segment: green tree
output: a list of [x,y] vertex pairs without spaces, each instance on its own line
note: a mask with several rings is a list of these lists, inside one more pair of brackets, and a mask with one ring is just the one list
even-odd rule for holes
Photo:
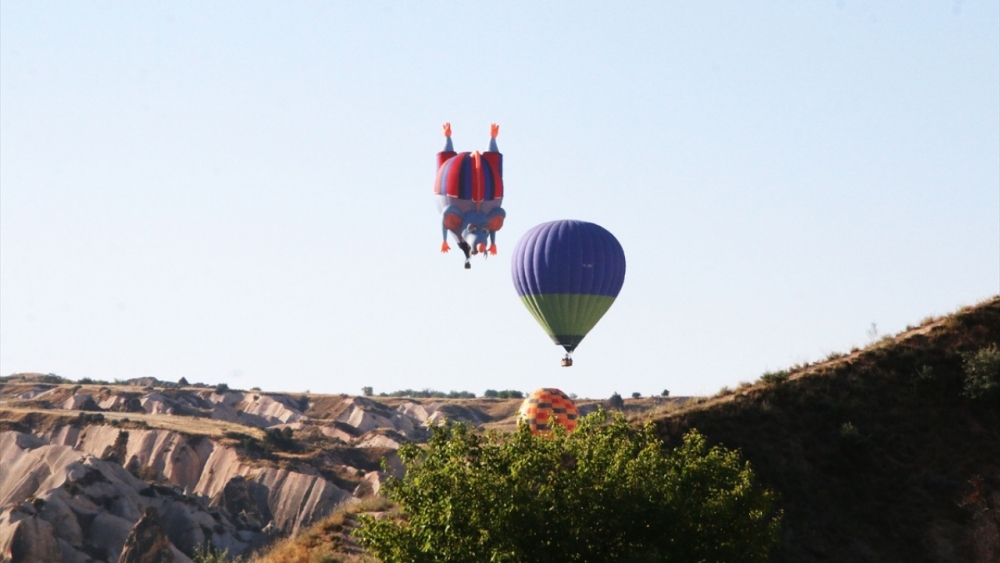
[[709,448],[702,436],[693,430],[679,447],[666,454],[652,424],[634,430],[621,414],[599,411],[584,418],[575,433],[565,434],[559,426],[551,436],[533,436],[525,426],[513,434],[477,434],[464,424],[435,427],[426,446],[405,445],[398,451],[408,470],[403,480],[390,480],[384,489],[401,510],[397,518],[361,517],[361,526],[355,533],[364,547],[385,563],[597,561],[606,562],[652,561],[762,562],[777,541],[780,516],[773,508],[773,494],[756,484],[753,472],[737,453],[718,447]]

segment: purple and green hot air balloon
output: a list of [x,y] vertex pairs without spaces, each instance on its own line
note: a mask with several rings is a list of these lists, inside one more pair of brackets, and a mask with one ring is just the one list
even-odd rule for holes
[[624,251],[615,237],[605,229],[593,223],[571,220],[561,220],[542,224],[530,229],[517,243],[512,260],[512,272],[514,285],[524,304],[554,342],[567,350],[562,365],[571,366],[572,360],[570,355],[611,306],[623,285],[626,267]]

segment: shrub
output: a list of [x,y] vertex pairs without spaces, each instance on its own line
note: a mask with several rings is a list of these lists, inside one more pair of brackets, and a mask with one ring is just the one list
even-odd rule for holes
[[661,392],[661,397],[669,397],[670,393],[669,390],[665,389]]
[[524,398],[524,394],[520,391],[512,390],[503,390],[498,392],[498,398],[503,399],[520,399]]
[[214,390],[216,394],[221,394],[226,392],[229,391],[229,386],[225,383],[219,383],[215,388],[215,390]]
[[973,353],[963,355],[963,365],[965,373],[964,394],[968,397],[974,399],[993,400],[1000,401],[1000,349],[994,344]]
[[760,381],[768,385],[779,385],[788,381],[790,377],[790,374],[788,370],[782,370],[775,372],[766,372],[760,377]]
[[624,402],[621,396],[615,391],[608,400],[609,408],[617,410],[622,410],[624,407]]
[[773,494],[759,486],[749,465],[734,452],[709,445],[695,430],[685,436],[683,444],[665,456],[652,423],[639,430],[632,428],[622,414],[614,414],[608,424],[606,412],[600,411],[584,418],[574,434],[558,430],[546,437],[532,435],[526,425],[510,436],[493,432],[481,436],[463,424],[434,428],[426,448],[407,443],[398,452],[408,469],[403,480],[390,479],[384,489],[402,511],[401,518],[360,517],[361,526],[355,533],[363,546],[384,563],[535,561],[645,561],[760,562],[777,542],[780,516],[774,509]]
[[283,451],[289,451],[295,449],[295,443],[293,439],[293,430],[289,426],[281,429],[271,428],[266,430],[264,436],[264,443],[267,450],[275,449]]
[[633,392],[631,396],[632,396],[633,399],[637,399],[641,398],[641,393],[639,392]]
[[498,391],[491,389],[487,389],[484,393],[484,398],[498,398]]

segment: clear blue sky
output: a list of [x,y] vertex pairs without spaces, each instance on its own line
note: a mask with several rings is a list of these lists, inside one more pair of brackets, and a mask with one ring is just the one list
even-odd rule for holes
[[[996,1],[515,3],[333,2],[5,2],[0,6],[0,373],[36,371],[105,379],[151,376],[274,390],[359,393],[361,387],[461,390],[558,388],[590,397],[632,393],[708,394],[775,369],[865,344],[873,321],[882,335],[1000,293],[1000,10]],[[560,353],[522,307],[510,282],[510,252],[523,232],[539,223],[564,217],[598,222],[619,237],[629,268],[619,300],[578,349],[574,368],[559,368]],[[440,227],[431,189],[444,121],[453,123],[456,150],[486,150],[490,122],[501,124],[508,221],[498,236],[499,255],[464,271],[457,253],[439,255]]]

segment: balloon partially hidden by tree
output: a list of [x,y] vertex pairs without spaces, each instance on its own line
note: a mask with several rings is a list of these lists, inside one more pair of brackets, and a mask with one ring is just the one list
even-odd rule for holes
[[426,446],[404,445],[398,453],[408,468],[404,479],[390,479],[384,488],[401,511],[396,517],[361,517],[361,526],[355,533],[362,545],[384,563],[458,562],[641,561],[760,562],[776,544],[781,514],[774,507],[774,495],[759,485],[749,465],[735,452],[709,446],[695,430],[685,436],[683,444],[667,454],[651,423],[638,430],[631,427],[622,414],[599,411],[583,418],[573,434],[558,426],[547,436],[534,436],[525,425],[514,434],[489,433],[480,435],[461,423],[434,428]]
[[545,434],[552,431],[553,426],[557,425],[563,427],[567,432],[571,432],[577,427],[579,415],[577,408],[571,398],[559,389],[551,388],[541,388],[532,393],[522,404],[519,410],[518,425],[527,425],[533,434]]

